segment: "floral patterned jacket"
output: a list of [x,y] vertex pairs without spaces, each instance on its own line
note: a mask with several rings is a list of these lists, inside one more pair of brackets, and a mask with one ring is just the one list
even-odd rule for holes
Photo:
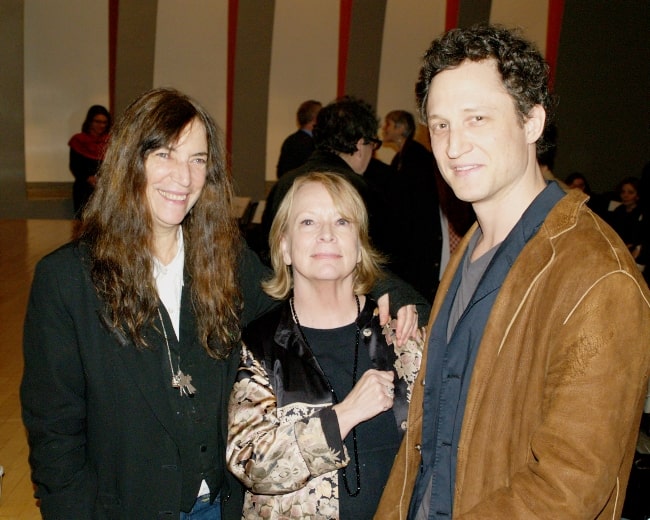
[[[348,464],[349,458],[341,438],[336,415],[332,408],[332,399],[324,374],[293,320],[287,302],[254,322],[244,331],[242,355],[236,381],[230,398],[227,458],[229,468],[247,487],[242,518],[303,519],[338,518],[338,470]],[[400,348],[394,341],[394,330],[388,325],[381,327],[375,302],[366,297],[366,303],[357,320],[361,333],[361,346],[367,347],[374,369],[393,370],[395,374],[395,397],[393,409],[397,428],[401,436],[405,428],[412,386],[420,366],[422,349],[422,341],[410,340]]]

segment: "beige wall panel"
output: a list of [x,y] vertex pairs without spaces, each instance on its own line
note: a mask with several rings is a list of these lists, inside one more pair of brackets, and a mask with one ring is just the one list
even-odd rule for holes
[[380,73],[377,111],[380,118],[390,111],[396,109],[405,109],[415,114],[415,98],[414,89],[421,62],[421,58],[431,42],[436,37],[444,30],[446,0],[387,0]]
[[68,169],[69,150],[67,143],[72,134],[79,132],[88,108],[93,104],[101,104],[108,107],[108,0],[26,0],[24,4],[24,77],[25,99],[25,177],[27,182],[72,182],[73,178]]
[[227,48],[228,26],[228,0],[193,0],[189,1],[169,0],[158,0],[154,70],[154,86],[170,86],[178,89],[194,98],[206,107],[222,129],[225,129],[227,97]]
[[522,28],[526,37],[535,42],[542,54],[545,54],[548,17],[548,0],[492,0],[490,18],[491,23],[500,23],[509,26],[517,26]]
[[[381,127],[385,115],[392,110],[401,109],[412,112],[418,121],[414,90],[421,63],[421,58],[433,39],[444,31],[445,24],[446,0],[387,0],[378,91],[378,102],[377,111]],[[395,150],[383,146],[377,153],[378,158],[386,162],[391,162]],[[427,144],[428,137],[421,128],[416,135],[416,139]]]
[[325,105],[334,99],[336,95],[338,56],[339,3],[316,0],[276,0],[275,7],[270,75],[266,163],[266,180],[276,180],[276,168],[282,141],[297,129],[296,122],[296,111],[300,103],[308,99],[316,99]]

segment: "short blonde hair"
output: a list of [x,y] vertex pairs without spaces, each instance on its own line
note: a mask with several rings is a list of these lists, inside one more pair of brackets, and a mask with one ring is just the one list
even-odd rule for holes
[[291,293],[293,286],[292,267],[285,264],[281,246],[281,242],[287,231],[291,211],[296,194],[301,187],[309,183],[317,183],[322,185],[330,195],[336,208],[342,216],[357,226],[361,253],[361,260],[357,265],[354,277],[354,294],[365,294],[370,291],[376,280],[382,276],[381,266],[385,259],[372,247],[369,237],[368,215],[365,204],[357,190],[342,175],[331,172],[311,172],[297,178],[285,196],[280,205],[271,227],[269,237],[271,263],[274,271],[272,278],[262,283],[263,290],[272,297],[278,299],[286,299]]

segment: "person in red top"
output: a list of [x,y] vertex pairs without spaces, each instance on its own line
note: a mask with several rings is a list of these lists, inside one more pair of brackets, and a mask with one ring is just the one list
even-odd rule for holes
[[97,179],[96,175],[103,159],[105,148],[108,140],[112,119],[108,110],[103,105],[94,105],[89,108],[80,133],[74,134],[68,142],[70,149],[69,168],[75,179],[73,186],[73,200],[75,216],[78,219],[84,206],[93,192]]

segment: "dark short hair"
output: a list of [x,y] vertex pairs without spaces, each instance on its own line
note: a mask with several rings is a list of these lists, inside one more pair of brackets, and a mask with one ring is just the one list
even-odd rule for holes
[[[482,23],[466,28],[452,29],[433,41],[423,57],[423,63],[416,86],[416,98],[421,119],[426,122],[426,107],[429,90],[433,78],[442,71],[455,68],[466,60],[477,62],[491,59],[495,61],[505,88],[512,98],[517,112],[522,122],[526,120],[531,109],[536,105],[540,105],[546,110],[546,127],[552,122],[555,101],[548,88],[548,77],[549,67],[535,45],[521,36],[519,31],[501,26]],[[548,146],[543,136],[537,142],[537,153],[547,150]]]
[[356,153],[358,139],[375,139],[378,131],[378,120],[372,107],[364,101],[348,96],[344,96],[322,108],[319,113],[314,131],[314,139],[317,149],[338,153]]
[[297,117],[298,123],[301,127],[304,126],[310,122],[316,117],[322,106],[321,102],[314,100],[307,100],[302,103],[299,107],[297,113]]

